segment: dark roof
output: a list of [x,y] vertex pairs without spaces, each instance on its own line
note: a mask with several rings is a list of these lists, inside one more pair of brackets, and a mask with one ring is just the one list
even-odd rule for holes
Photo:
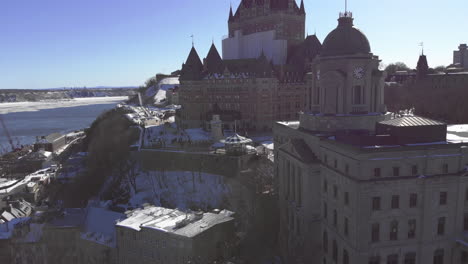
[[198,80],[202,78],[203,65],[197,52],[195,48],[193,46],[186,61],[181,70],[181,74],[180,79],[183,80]]
[[222,59],[217,50],[214,44],[212,44],[205,61],[205,67],[209,74],[210,73],[222,73],[225,67],[223,63]]
[[332,56],[345,55],[358,54],[362,53],[367,54],[371,52],[370,44],[366,36],[358,29],[354,27],[353,22],[353,18],[349,16],[343,16],[338,19],[339,23],[337,28],[332,31],[324,40],[322,49],[321,54],[323,56]]
[[[301,2],[301,8],[299,8],[295,0],[270,0],[270,4],[265,8],[271,8],[269,9],[280,11],[289,9],[289,1],[292,1],[293,3],[292,9],[297,13],[303,15],[305,15],[305,9],[303,6],[303,2]],[[239,10],[243,9],[247,9],[255,7],[265,7],[265,3],[267,1],[263,0],[242,0],[238,8],[233,16],[231,16],[231,11],[230,14],[229,22],[233,22],[234,21],[240,17],[240,13]]]
[[379,124],[393,126],[399,127],[420,126],[435,126],[446,125],[445,123],[438,121],[422,117],[416,116],[411,116],[409,117],[405,117],[397,118],[390,120],[379,122]]
[[303,71],[306,62],[311,62],[320,52],[322,48],[322,44],[318,39],[316,35],[311,35],[306,38],[302,43],[295,47],[291,49],[289,53],[291,54],[288,59],[288,64],[293,65],[296,71]]
[[299,12],[301,14],[305,14],[305,12],[304,1],[302,0],[301,1]]

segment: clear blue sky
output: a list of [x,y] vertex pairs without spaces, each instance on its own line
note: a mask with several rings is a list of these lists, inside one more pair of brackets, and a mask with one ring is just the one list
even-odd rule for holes
[[[0,6],[0,89],[15,88],[35,88],[93,86],[107,85],[112,86],[130,86],[143,84],[145,80],[159,72],[168,73],[179,68],[186,58],[191,47],[191,34],[195,34],[195,45],[201,57],[205,57],[213,38],[220,52],[222,36],[227,34],[227,22],[230,0],[65,0],[4,0]],[[446,65],[451,63],[453,50],[461,43],[468,42],[466,27],[468,23],[468,6],[465,0],[400,0],[386,1],[350,0],[348,6],[354,13],[356,26],[368,36],[373,53],[380,56],[385,64],[401,60],[414,68],[420,51],[418,43],[423,41],[430,66]],[[308,33],[316,32],[321,42],[331,30],[336,27],[338,13],[344,9],[344,0],[305,0]],[[237,8],[240,0],[232,0],[233,7]]]

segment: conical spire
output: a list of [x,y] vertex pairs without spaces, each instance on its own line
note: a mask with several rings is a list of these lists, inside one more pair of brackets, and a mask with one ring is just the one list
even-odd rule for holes
[[217,50],[215,45],[213,43],[207,55],[205,64],[206,68],[209,73],[220,73],[224,70],[224,65],[222,59]]
[[299,13],[301,14],[305,14],[305,12],[304,1],[302,0],[301,1]]
[[417,77],[418,79],[422,79],[425,78],[428,73],[429,69],[427,58],[425,55],[420,55],[417,65]]
[[229,20],[227,21],[232,22],[234,18],[232,8],[232,4],[230,7]]
[[201,78],[201,76],[203,69],[203,65],[197,52],[194,46],[192,48],[184,66],[181,73],[181,79],[184,80],[196,80]]

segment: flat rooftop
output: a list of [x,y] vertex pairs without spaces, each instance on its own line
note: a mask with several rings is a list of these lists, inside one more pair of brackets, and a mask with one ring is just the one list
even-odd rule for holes
[[116,226],[133,229],[134,230],[139,231],[145,228],[153,229],[186,237],[193,237],[216,225],[234,220],[232,212],[224,210],[218,214],[214,213],[183,212],[177,209],[170,209],[152,206],[148,206],[146,207],[127,212],[127,218],[117,223]]
[[428,147],[433,148],[440,149],[444,149],[457,147],[465,145],[468,145],[468,124],[447,125],[447,136],[445,141],[432,142],[422,143],[408,144],[398,145],[367,145],[357,146],[338,141],[337,141],[334,133],[330,132],[311,131],[301,128],[299,121],[292,121],[288,122],[277,122],[277,124],[314,136],[319,137],[325,140],[338,143],[344,147],[347,146],[351,149],[362,151],[390,151],[394,149],[399,148],[419,149],[427,149]]

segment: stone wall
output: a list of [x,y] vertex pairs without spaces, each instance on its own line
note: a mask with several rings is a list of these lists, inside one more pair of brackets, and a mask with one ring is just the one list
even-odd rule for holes
[[140,152],[134,153],[137,159],[141,161],[142,168],[145,170],[190,171],[198,171],[230,177],[234,177],[238,176],[239,172],[246,168],[248,162],[254,155],[235,156],[219,155],[207,153],[193,152],[171,151],[147,150],[141,150]]

